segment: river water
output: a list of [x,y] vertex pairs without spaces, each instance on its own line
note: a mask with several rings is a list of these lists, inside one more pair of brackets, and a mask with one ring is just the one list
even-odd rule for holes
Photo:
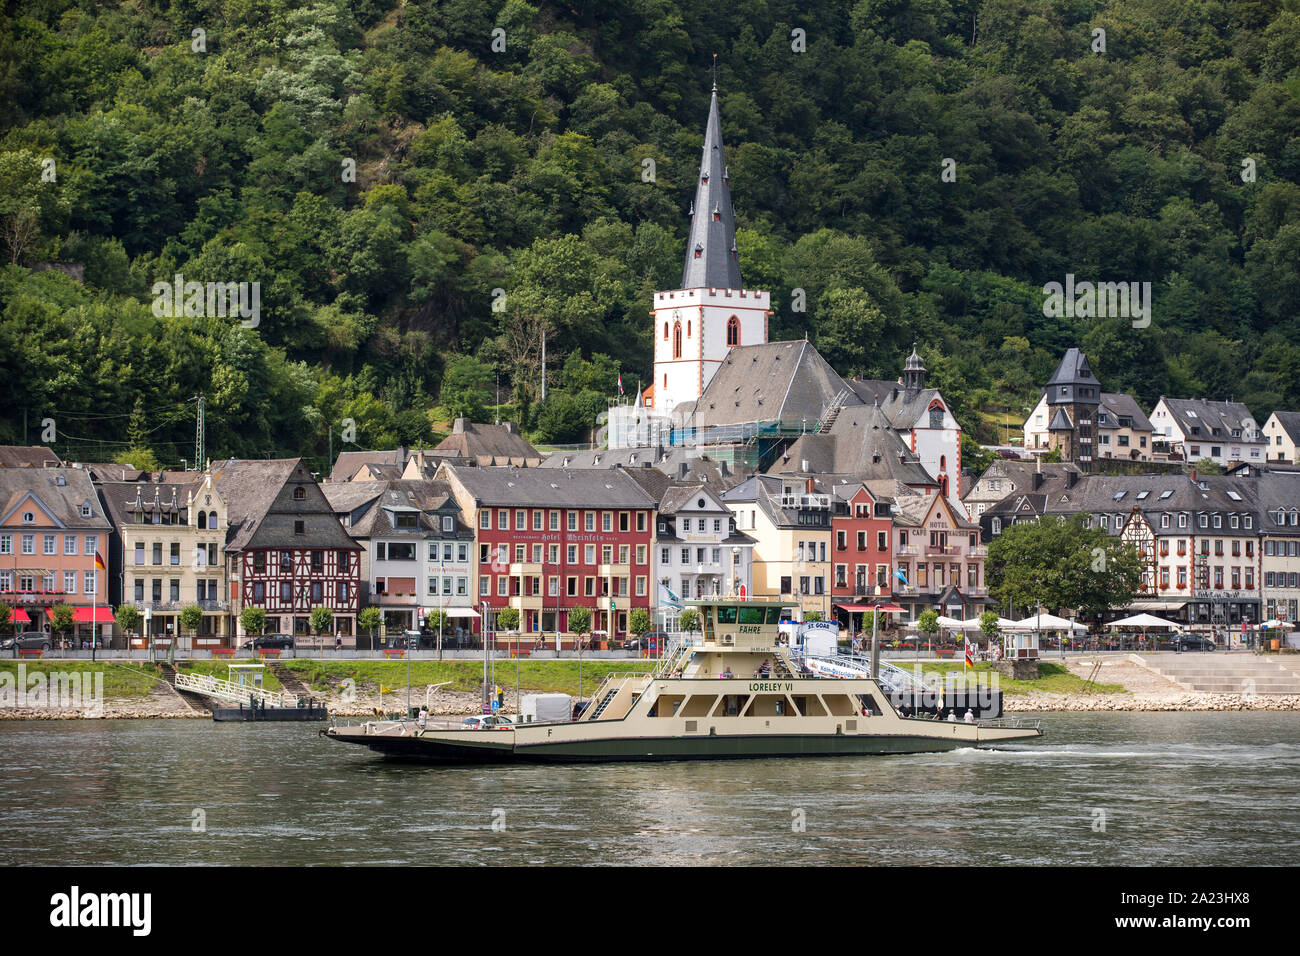
[[1012,748],[917,756],[562,766],[438,767],[390,762],[369,751],[324,740],[314,726],[217,724],[192,720],[0,721],[0,865],[28,864],[686,864],[1035,865],[1050,864],[1293,865],[1300,850],[1300,714],[1258,713],[1076,713],[1044,715],[1046,738]]

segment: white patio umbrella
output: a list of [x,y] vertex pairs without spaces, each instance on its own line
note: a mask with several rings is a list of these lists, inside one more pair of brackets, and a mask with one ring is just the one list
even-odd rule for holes
[[1181,631],[1182,626],[1176,622],[1169,621],[1147,613],[1141,613],[1132,616],[1111,622],[1105,626],[1110,627],[1168,628]]
[[1086,631],[1088,626],[1073,622],[1055,615],[1045,613],[1040,615],[1033,615],[1018,622],[1014,622],[1006,627],[1007,630],[1020,631],[1056,631],[1060,630],[1077,631]]
[[1274,618],[1263,622],[1258,626],[1269,629],[1278,628],[1289,630],[1295,628],[1294,624]]
[[[960,622],[966,630],[977,630],[981,629],[981,622],[978,616]],[[999,616],[996,623],[998,627],[1004,629],[1016,623],[1017,622]]]
[[961,620],[945,616],[939,616],[936,623],[942,628],[957,630],[963,629],[965,623]]

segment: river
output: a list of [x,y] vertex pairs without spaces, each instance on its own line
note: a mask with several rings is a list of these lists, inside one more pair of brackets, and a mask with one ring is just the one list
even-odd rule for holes
[[326,741],[313,726],[217,724],[196,720],[0,721],[0,865],[53,864],[467,864],[679,864],[1038,865],[1047,864],[1292,865],[1300,848],[1300,713],[1230,713],[1076,713],[1044,715],[1046,738],[1009,749],[895,757],[558,766],[442,767],[392,763],[366,750]]

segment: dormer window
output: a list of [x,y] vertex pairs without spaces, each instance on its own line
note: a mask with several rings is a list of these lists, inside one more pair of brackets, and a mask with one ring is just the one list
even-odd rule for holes
[[81,517],[88,518],[92,516],[92,509],[90,503],[83,503],[81,506]]
[[22,518],[22,522],[25,524],[30,524],[34,523],[34,514],[31,512],[24,512]]
[[306,495],[304,487],[298,486],[293,491],[293,500],[304,500]]

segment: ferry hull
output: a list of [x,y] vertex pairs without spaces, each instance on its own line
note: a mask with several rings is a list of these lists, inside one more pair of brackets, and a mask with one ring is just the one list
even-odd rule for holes
[[[517,744],[509,742],[460,741],[449,735],[376,735],[331,728],[324,735],[339,742],[357,744],[388,756],[435,763],[555,762],[560,763],[660,761],[887,755],[942,752],[961,748],[986,745],[988,741],[973,742],[969,739],[902,735],[747,735],[635,738],[609,738]],[[1040,734],[1025,734],[1026,739]]]

